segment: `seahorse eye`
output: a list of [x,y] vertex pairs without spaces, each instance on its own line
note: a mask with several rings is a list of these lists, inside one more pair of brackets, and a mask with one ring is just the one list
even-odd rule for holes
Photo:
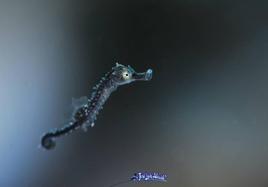
[[131,76],[129,72],[126,71],[122,73],[122,75],[125,80],[130,79]]

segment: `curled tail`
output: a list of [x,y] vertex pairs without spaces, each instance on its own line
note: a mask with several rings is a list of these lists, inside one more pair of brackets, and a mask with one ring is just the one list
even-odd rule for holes
[[43,135],[41,139],[41,143],[42,147],[48,150],[55,148],[56,145],[55,138],[59,137],[63,135],[66,135],[77,129],[77,128],[81,127],[83,123],[78,121],[74,122],[71,122],[67,125],[59,129],[57,129],[54,131],[49,132]]

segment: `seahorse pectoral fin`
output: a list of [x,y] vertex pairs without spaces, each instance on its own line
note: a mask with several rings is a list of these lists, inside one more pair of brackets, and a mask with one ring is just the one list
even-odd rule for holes
[[88,100],[89,99],[85,96],[83,96],[79,98],[72,98],[72,106],[75,108],[79,107],[83,105],[87,104]]
[[73,120],[73,118],[79,108],[87,104],[88,100],[89,99],[85,96],[78,98],[72,98],[72,100],[71,104],[68,105],[64,111],[64,115],[62,121],[61,119],[61,123],[65,124],[68,123]]

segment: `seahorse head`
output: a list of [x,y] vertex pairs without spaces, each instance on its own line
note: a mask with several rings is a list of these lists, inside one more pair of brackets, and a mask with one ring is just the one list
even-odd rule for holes
[[116,63],[116,65],[117,66],[113,67],[113,71],[112,73],[113,79],[117,85],[121,85],[128,84],[135,81],[148,81],[152,79],[153,70],[149,69],[145,72],[140,73],[136,72],[131,66],[128,65],[128,66],[121,65],[123,64]]

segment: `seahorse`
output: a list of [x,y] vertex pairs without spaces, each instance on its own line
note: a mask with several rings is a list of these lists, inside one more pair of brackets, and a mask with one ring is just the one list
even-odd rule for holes
[[152,69],[148,69],[146,72],[138,73],[130,66],[127,66],[117,63],[113,68],[102,77],[98,84],[93,88],[93,91],[89,97],[83,97],[84,102],[78,107],[74,111],[68,124],[67,124],[61,128],[54,130],[48,132],[43,135],[41,139],[41,143],[42,147],[48,150],[53,149],[56,145],[55,138],[65,135],[69,134],[75,130],[81,128],[86,131],[88,127],[93,127],[95,122],[97,118],[96,118],[99,112],[103,107],[104,104],[109,97],[111,93],[115,91],[119,86],[131,83],[135,81],[148,81],[152,79],[152,75],[153,73]]

